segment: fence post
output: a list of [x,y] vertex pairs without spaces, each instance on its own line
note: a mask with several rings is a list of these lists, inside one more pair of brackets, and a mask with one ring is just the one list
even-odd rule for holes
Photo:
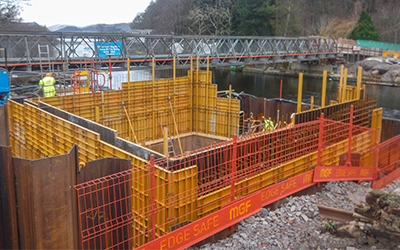
[[155,240],[156,238],[155,216],[156,213],[155,212],[155,170],[154,155],[151,155],[150,158],[150,185],[151,213],[151,240]]
[[347,159],[346,166],[352,166],[351,161],[351,149],[352,137],[353,119],[353,105],[351,105],[350,108],[350,115],[349,130],[348,147],[348,154]]

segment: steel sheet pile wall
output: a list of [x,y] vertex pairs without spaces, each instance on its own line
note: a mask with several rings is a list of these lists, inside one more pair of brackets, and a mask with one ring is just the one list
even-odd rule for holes
[[344,122],[348,123],[350,115],[350,106],[353,105],[354,109],[354,118],[353,123],[358,126],[371,127],[371,119],[373,110],[377,108],[377,100],[366,97],[356,100],[349,101],[341,103],[333,103],[323,108],[316,108],[309,110],[304,111],[295,115],[295,123],[297,124],[314,120],[319,118],[322,112],[325,118],[337,121]]
[[112,145],[100,140],[100,135],[97,133],[60,118],[40,109],[29,103],[20,104],[10,100],[8,105],[9,111],[10,142],[12,147],[14,156],[31,159],[36,159],[58,155],[65,154],[76,144],[79,148],[79,160],[83,162],[109,157],[114,157],[126,159],[132,159],[132,167],[143,166],[149,162],[143,159]]
[[[256,194],[262,196],[258,201],[265,205],[281,197],[312,184],[313,168],[317,164],[318,150],[320,150],[320,163],[324,165],[338,165],[341,157],[348,147],[349,124],[327,120],[323,120],[322,141],[319,148],[320,121],[316,120],[285,129],[243,137],[194,151],[181,156],[169,158],[155,162],[151,160],[149,165],[134,169],[75,187],[78,191],[79,201],[90,201],[95,192],[96,185],[112,186],[114,178],[122,179],[133,183],[133,192],[131,197],[133,201],[133,210],[125,215],[118,215],[128,219],[121,219],[114,227],[116,231],[120,225],[131,224],[134,229],[133,237],[126,240],[132,240],[134,248],[141,246],[145,249],[174,249],[184,247],[194,243],[212,233],[214,228],[224,229],[243,215],[256,209],[257,205],[245,203],[225,214],[223,218],[216,215],[245,198]],[[372,148],[377,144],[377,131],[353,125],[351,154],[360,154],[361,159],[370,157]],[[282,185],[278,191],[261,191],[276,185]],[[117,216],[111,212],[105,215],[111,222]],[[83,244],[89,244],[95,238],[85,238]],[[81,209],[80,216],[85,217],[89,211]],[[87,230],[100,233],[97,228],[88,228]],[[364,167],[373,167],[372,163]]]

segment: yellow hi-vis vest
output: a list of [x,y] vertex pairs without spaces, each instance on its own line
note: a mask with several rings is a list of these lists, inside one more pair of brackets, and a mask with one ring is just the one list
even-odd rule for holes
[[269,131],[267,130],[271,131],[274,130],[274,124],[272,120],[268,119],[269,120],[264,119],[264,126],[263,131]]
[[43,89],[45,98],[46,97],[50,97],[55,96],[55,89],[54,85],[56,81],[55,80],[54,78],[50,76],[47,76],[40,80],[39,84]]

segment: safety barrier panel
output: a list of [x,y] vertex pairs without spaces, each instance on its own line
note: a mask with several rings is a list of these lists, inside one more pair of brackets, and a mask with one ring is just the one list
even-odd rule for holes
[[[80,209],[80,216],[82,220],[95,211],[99,214],[104,214],[104,220],[96,222],[96,228],[87,224],[82,228],[83,248],[118,248],[122,242],[109,240],[108,234],[126,235],[121,228],[126,225],[133,226],[133,237],[124,238],[124,242],[131,241],[133,246],[142,249],[181,249],[197,242],[259,211],[261,207],[293,193],[315,184],[315,169],[321,166],[340,166],[347,161],[348,151],[357,158],[349,169],[358,167],[362,170],[356,173],[360,179],[365,176],[365,170],[375,170],[371,157],[376,157],[374,148],[378,141],[378,131],[362,127],[324,119],[297,125],[291,128],[251,135],[190,152],[179,156],[158,161],[150,160],[150,164],[80,185],[75,186],[78,193],[78,202],[86,204],[114,187],[132,183],[132,194],[115,201],[99,205],[94,203],[90,204],[90,210]],[[132,212],[122,208],[125,214],[114,213],[113,209],[126,206],[132,203]]]
[[374,175],[374,180],[372,188],[376,189],[380,189],[384,187],[400,177],[400,135],[398,135],[378,145],[377,149],[376,149],[378,153],[378,157],[374,159],[377,166]]

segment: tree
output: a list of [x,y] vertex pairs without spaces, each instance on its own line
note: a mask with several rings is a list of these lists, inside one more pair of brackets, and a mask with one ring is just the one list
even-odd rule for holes
[[0,20],[1,22],[5,22],[20,21],[21,19],[19,18],[20,12],[23,6],[29,3],[29,0],[0,0]]
[[375,28],[372,22],[371,18],[367,12],[363,11],[362,11],[359,19],[354,29],[351,33],[349,37],[349,39],[358,40],[366,40],[377,41],[379,40],[379,36],[375,29]]
[[194,9],[190,11],[190,18],[191,22],[190,29],[194,34],[201,35],[230,35],[232,28],[232,11],[231,9],[233,4],[233,0],[217,0],[212,3],[206,3],[207,1],[202,2],[196,5]]
[[273,27],[272,23],[274,18],[273,11],[274,8],[273,1],[259,0],[242,0],[237,3],[234,11],[233,20],[233,28],[234,34],[246,36],[246,35],[255,36],[269,36],[273,35]]

